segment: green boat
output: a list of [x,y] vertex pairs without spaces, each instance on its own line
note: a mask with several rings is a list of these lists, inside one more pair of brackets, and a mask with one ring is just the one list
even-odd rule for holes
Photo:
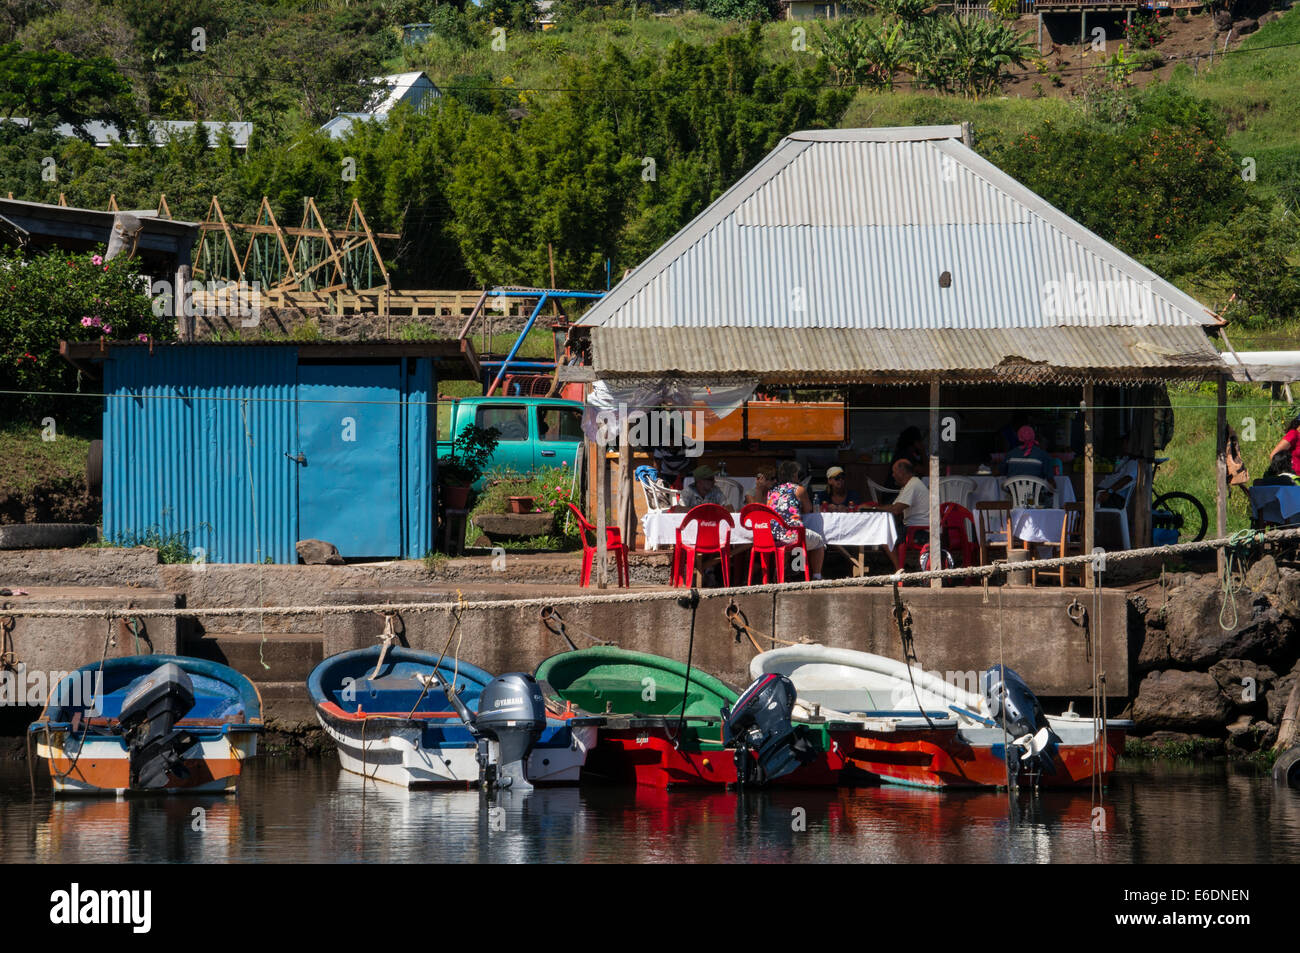
[[[584,769],[585,778],[653,786],[724,786],[737,783],[735,750],[723,744],[723,707],[733,708],[741,694],[713,675],[669,658],[607,646],[565,652],[544,660],[535,674],[549,698],[562,707],[567,703],[585,713],[605,716],[595,750],[590,752]],[[832,745],[824,722],[799,722],[800,732],[818,754],[813,760],[780,779],[781,784],[801,786],[835,786],[845,763]]]

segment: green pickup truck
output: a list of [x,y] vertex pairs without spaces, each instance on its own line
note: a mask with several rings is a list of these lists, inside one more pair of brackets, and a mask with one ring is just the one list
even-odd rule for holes
[[495,427],[500,433],[498,446],[486,470],[509,470],[521,473],[548,467],[575,466],[583,438],[581,426],[583,404],[575,401],[535,397],[467,397],[438,405],[438,458],[450,453],[452,440],[463,430],[473,425],[483,428]]

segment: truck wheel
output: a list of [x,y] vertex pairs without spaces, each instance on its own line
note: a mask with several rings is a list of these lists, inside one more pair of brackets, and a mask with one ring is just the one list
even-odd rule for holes
[[86,468],[86,478],[89,491],[92,495],[100,495],[102,491],[103,459],[103,439],[92,440],[89,447]]
[[1288,785],[1293,788],[1300,789],[1300,745],[1292,747],[1278,757],[1275,763],[1273,773],[1275,781]]

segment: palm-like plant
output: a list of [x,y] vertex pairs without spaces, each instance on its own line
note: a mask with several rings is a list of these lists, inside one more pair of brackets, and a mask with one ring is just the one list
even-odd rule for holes
[[822,29],[819,53],[825,57],[839,82],[877,89],[893,90],[894,86],[894,74],[905,67],[910,56],[905,25],[901,20],[892,24],[884,23],[877,29],[864,19],[840,21]]
[[1007,67],[1021,65],[1035,53],[1026,35],[1022,37],[1006,24],[990,20],[978,19],[965,20],[952,16],[939,19],[926,19],[919,22],[912,34],[911,55],[914,72],[922,83],[945,92],[959,92],[968,96],[981,96],[995,91],[1002,71]]

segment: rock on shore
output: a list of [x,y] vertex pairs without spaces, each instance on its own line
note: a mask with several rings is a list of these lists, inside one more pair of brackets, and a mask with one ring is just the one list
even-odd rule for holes
[[1300,674],[1300,570],[1278,565],[1271,555],[1254,563],[1228,600],[1222,580],[1214,574],[1200,576],[1189,574],[1167,577],[1162,588],[1130,599],[1135,627],[1142,627],[1135,640],[1134,666],[1141,679],[1131,712],[1139,736],[1196,736],[1223,741],[1229,753],[1244,754],[1269,748],[1274,742],[1288,697]]

